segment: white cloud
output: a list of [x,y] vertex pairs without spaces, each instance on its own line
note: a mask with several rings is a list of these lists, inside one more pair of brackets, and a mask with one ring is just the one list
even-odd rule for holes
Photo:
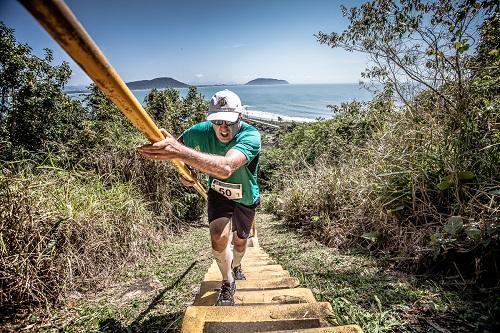
[[195,74],[195,77],[200,78],[204,77],[204,74]]

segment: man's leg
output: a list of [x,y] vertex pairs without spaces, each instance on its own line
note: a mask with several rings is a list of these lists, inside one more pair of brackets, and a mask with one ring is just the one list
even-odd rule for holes
[[216,305],[221,306],[229,306],[234,305],[234,294],[236,289],[236,285],[234,279],[231,269],[231,263],[233,258],[233,254],[231,248],[231,224],[228,217],[220,217],[210,222],[209,226],[212,246],[212,252],[220,270],[222,275],[222,280],[221,288]]
[[234,281],[233,277],[231,273],[231,263],[233,259],[233,254],[230,247],[231,242],[230,238],[231,234],[231,224],[229,218],[222,217],[212,221],[209,226],[212,246],[212,252],[221,272],[223,280],[227,281],[231,283]]
[[246,251],[247,243],[247,239],[243,239],[237,236],[237,232],[233,232],[233,259],[231,267],[235,280],[245,280],[246,278],[242,271],[241,266],[241,261]]
[[233,257],[232,270],[236,280],[245,280],[246,278],[241,267],[241,261],[246,251],[247,244],[247,240],[250,235],[251,229],[255,215],[256,208],[258,203],[252,206],[245,206],[240,204],[236,204],[232,219],[234,235],[233,236]]
[[233,246],[234,244],[233,251],[233,265],[231,266],[235,267],[241,264],[241,261],[246,251],[247,245],[247,239],[243,239],[239,237],[238,238],[237,232],[233,232]]

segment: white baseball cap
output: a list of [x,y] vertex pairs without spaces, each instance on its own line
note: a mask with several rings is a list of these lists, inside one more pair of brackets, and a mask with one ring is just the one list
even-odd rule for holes
[[231,91],[227,89],[214,93],[211,99],[209,105],[207,120],[222,120],[231,122],[235,122],[238,120],[240,113],[245,110],[238,95]]

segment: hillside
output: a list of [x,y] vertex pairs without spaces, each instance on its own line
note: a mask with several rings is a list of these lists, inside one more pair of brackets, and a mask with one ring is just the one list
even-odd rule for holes
[[144,80],[134,81],[126,83],[130,89],[144,89],[163,88],[167,88],[172,87],[177,88],[188,87],[189,85],[169,77],[161,77],[159,78],[155,78],[151,80]]
[[285,80],[276,79],[270,78],[257,78],[246,83],[245,85],[260,85],[279,84],[289,84],[289,82]]

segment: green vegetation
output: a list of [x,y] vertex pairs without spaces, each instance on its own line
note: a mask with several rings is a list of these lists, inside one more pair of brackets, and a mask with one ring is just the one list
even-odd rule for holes
[[312,239],[305,234],[279,221],[273,220],[270,215],[259,214],[258,224],[260,228],[259,239],[261,246],[293,276],[298,277],[303,287],[311,288],[317,300],[331,302],[334,312],[333,322],[340,325],[357,324],[366,332],[496,332],[500,326],[498,319],[500,308],[499,299],[492,293],[485,292],[480,294],[455,288],[451,285],[439,279],[431,279],[427,276],[416,276],[401,272],[390,262],[370,257],[354,251],[341,251],[324,245]]
[[[165,237],[152,226],[158,223],[143,201],[131,185],[116,183],[106,187],[97,177],[87,178],[84,173],[70,173],[63,170],[48,170],[35,175],[31,174],[2,177],[1,182],[2,250],[3,294],[4,306],[18,307],[32,303],[51,303],[52,299],[66,292],[85,288],[84,282],[91,284],[96,282],[112,273],[113,266],[109,264],[136,260],[144,255]],[[93,280],[79,281],[78,276]]]
[[[12,31],[2,23],[0,27],[0,87],[2,94],[0,116],[0,287],[1,320],[22,318],[31,307],[49,308],[64,303],[68,295],[101,287],[111,278],[133,263],[157,255],[173,233],[184,229],[188,224],[200,219],[204,204],[196,194],[179,184],[176,171],[166,163],[148,161],[136,155],[134,147],[145,140],[94,85],[89,87],[90,93],[83,102],[72,99],[62,91],[71,74],[68,64],[53,66],[51,51],[47,49],[45,58],[35,57],[28,46],[19,44],[15,39]],[[195,88],[191,88],[186,98],[181,98],[176,90],[156,91],[146,97],[147,109],[174,134],[180,134],[184,128],[201,119],[206,104]]]
[[[357,8],[343,10],[351,25],[343,33],[317,33],[319,43],[368,54],[372,61],[364,75],[377,95],[370,103],[352,102],[330,107],[335,118],[307,124],[291,124],[267,135],[260,167],[265,207],[283,222],[262,221],[262,245],[320,298],[333,304],[338,324],[359,323],[367,332],[410,331],[495,331],[499,325],[498,282],[500,278],[500,96],[500,21],[497,1],[386,1],[370,1]],[[14,330],[27,328],[68,331],[148,331],[166,327],[178,330],[180,316],[208,264],[206,230],[187,226],[201,219],[204,204],[195,193],[180,186],[175,170],[167,164],[145,160],[136,154],[134,147],[145,140],[94,85],[82,103],[61,92],[71,74],[67,64],[53,65],[50,49],[42,59],[31,54],[30,48],[15,41],[12,30],[0,24],[0,289],[1,323]],[[204,118],[207,103],[193,86],[184,99],[175,89],[152,90],[143,103],[154,120],[175,135]]]
[[96,291],[92,287],[80,289],[80,292],[74,291],[64,300],[63,306],[50,310],[49,315],[41,315],[40,311],[30,313],[24,321],[3,327],[8,331],[18,331],[26,327],[41,332],[152,332],[179,331],[182,315],[186,307],[192,300],[197,291],[198,286],[210,263],[210,251],[206,228],[196,225],[184,229],[182,233],[175,235],[166,235],[164,241],[154,256],[131,259],[131,264],[111,281],[106,283],[106,287]]
[[373,60],[364,77],[378,81],[379,92],[372,102],[363,104],[356,102],[330,107],[337,117],[331,120],[297,126],[290,131],[279,134],[275,148],[267,151],[263,158],[263,182],[271,194],[265,206],[289,225],[307,231],[326,244],[345,249],[360,248],[391,258],[398,267],[420,272],[429,269],[455,277],[463,284],[498,286],[499,274],[500,158],[500,101],[498,93],[500,56],[498,50],[500,44],[498,6],[489,1],[460,3],[441,1],[425,4],[418,1],[375,1],[344,11],[351,24],[344,33],[318,34],[318,40],[331,46],[368,53]]

